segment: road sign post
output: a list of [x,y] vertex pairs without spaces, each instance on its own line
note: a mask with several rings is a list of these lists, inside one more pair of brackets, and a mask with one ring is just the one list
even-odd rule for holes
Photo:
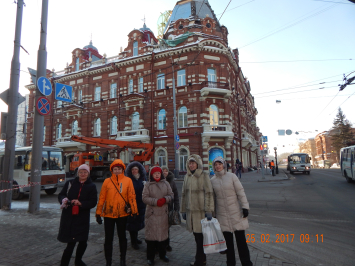
[[1,180],[7,182],[0,182],[0,189],[11,189],[8,191],[0,194],[0,208],[4,210],[10,210],[11,208],[12,189],[13,181],[13,175],[15,155],[16,130],[17,122],[18,99],[18,95],[20,71],[20,61],[19,61],[21,42],[22,16],[23,12],[23,0],[18,0],[17,3],[16,24],[15,31],[14,47],[13,56],[11,64],[10,87],[7,98],[8,102],[8,116],[6,128],[6,137],[5,150],[2,173]]
[[[43,135],[44,120],[44,116],[36,110],[34,113],[33,136],[32,150],[31,169],[30,181],[33,183],[41,183],[42,157]],[[47,31],[48,3],[48,0],[42,0],[42,7],[40,33],[40,43],[38,51],[37,68],[37,77],[46,77],[47,57],[46,45]],[[28,211],[31,213],[35,213],[39,211],[40,207],[40,195],[41,185],[30,186],[29,207]],[[35,93],[35,102],[37,102],[42,95],[38,88]]]

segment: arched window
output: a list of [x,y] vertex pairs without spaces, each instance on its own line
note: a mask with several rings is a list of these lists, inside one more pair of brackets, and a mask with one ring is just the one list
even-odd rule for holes
[[208,68],[208,74],[207,72],[208,76],[208,81],[211,82],[215,82],[217,81],[216,76],[216,70],[213,68]]
[[158,162],[160,167],[168,165],[166,164],[167,160],[166,151],[162,149],[161,149],[157,151],[157,156]]
[[161,109],[158,114],[158,130],[166,129],[166,113],[165,109]]
[[181,106],[183,107],[180,107],[178,114],[178,123],[179,127],[187,127],[187,108],[185,106]]
[[218,113],[218,107],[215,105],[210,105],[209,109],[210,121],[210,125],[217,125],[219,124]]
[[180,148],[179,159],[180,167],[180,171],[185,171],[186,169],[186,162],[188,157],[188,153],[186,149],[182,148],[181,150]]
[[75,68],[77,72],[79,69],[80,64],[79,63],[79,59],[77,56],[76,61],[76,63]]
[[138,41],[134,41],[133,46],[133,56],[137,56],[138,54]]
[[62,124],[58,124],[56,130],[56,138],[58,139],[62,137]]
[[77,135],[78,133],[78,122],[76,119],[74,122],[73,120],[72,127],[72,135]]
[[134,112],[132,115],[132,130],[138,130],[139,128],[139,114],[138,112]]
[[113,118],[112,116],[110,128],[111,132],[111,135],[113,135],[117,134],[117,118],[115,115]]
[[101,134],[101,120],[102,119],[98,118],[95,120],[94,129],[94,136],[100,136]]

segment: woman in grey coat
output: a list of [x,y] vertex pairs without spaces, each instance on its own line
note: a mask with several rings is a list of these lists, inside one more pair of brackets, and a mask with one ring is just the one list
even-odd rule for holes
[[143,190],[143,201],[146,205],[145,224],[145,238],[147,245],[147,260],[148,265],[154,265],[155,249],[157,244],[159,248],[159,258],[165,262],[169,262],[169,260],[166,256],[166,241],[168,237],[168,204],[173,201],[174,195],[169,184],[162,175],[162,171],[160,167],[154,166],[156,167],[151,168],[149,175],[149,182],[146,183]]
[[212,178],[211,181],[215,197],[215,214],[220,224],[226,241],[227,249],[227,266],[235,266],[236,264],[233,239],[233,233],[234,233],[236,240],[239,255],[242,266],[252,266],[253,264],[250,259],[250,253],[246,242],[245,231],[249,226],[247,217],[248,215],[249,205],[243,187],[238,178],[235,174],[226,171],[226,161],[221,157],[219,156],[213,160],[213,170],[215,174]]

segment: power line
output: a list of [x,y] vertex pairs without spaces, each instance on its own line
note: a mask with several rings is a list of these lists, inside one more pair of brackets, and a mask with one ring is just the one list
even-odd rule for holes
[[334,114],[334,111],[338,110],[338,108],[342,106],[349,98],[355,94],[355,92],[352,94],[342,103],[333,111],[329,114],[330,116],[333,112]]
[[351,3],[337,2],[331,1],[317,0],[312,0],[314,1],[323,2],[327,2],[339,4],[343,4],[352,5]]
[[318,117],[329,105],[336,97],[339,93],[339,90],[337,93],[332,99],[325,107],[319,114]]
[[252,62],[240,62],[240,64],[253,63],[280,63],[303,62],[308,62],[325,61],[342,61],[355,60],[353,59],[320,59],[318,60],[293,60],[277,61],[268,61]]
[[[290,98],[286,99],[280,98],[279,100],[283,101],[294,100],[304,100],[316,98],[318,99],[319,98],[326,98],[335,97],[332,95],[328,95],[330,96],[319,96],[311,97],[295,98]],[[339,95],[336,97],[345,97],[350,96],[353,94],[349,94],[345,95]]]
[[232,0],[230,0],[222,14],[218,21],[220,21],[223,15],[228,7]]
[[[256,0],[251,0],[253,1],[250,1],[235,7],[228,10],[225,12],[228,12],[240,7],[250,3]],[[220,14],[216,14],[218,15],[222,14],[221,12]]]
[[[282,28],[270,33],[245,45],[238,48],[240,49],[250,45],[264,39],[277,33],[287,29],[300,23],[306,20],[322,13],[330,9],[336,5],[337,4],[333,4],[333,5],[327,7],[308,16],[302,19],[299,19],[296,21],[287,26],[282,27]],[[299,18],[306,16],[304,15]],[[320,8],[315,9],[316,10]]]
[[337,87],[339,86],[331,86],[329,87],[325,87],[314,89],[299,91],[292,92],[279,94],[272,95],[266,96],[254,97],[257,98],[264,98],[276,96],[280,95],[284,95],[298,93],[306,92],[311,91],[322,89],[324,89]]
[[301,88],[313,86],[322,85],[327,83],[331,83],[338,82],[340,81],[331,81],[329,82],[323,82],[309,85],[294,87],[289,88],[285,89],[283,89],[272,91],[266,92],[255,94],[254,95],[254,96],[257,95],[270,93],[275,92],[288,90]]

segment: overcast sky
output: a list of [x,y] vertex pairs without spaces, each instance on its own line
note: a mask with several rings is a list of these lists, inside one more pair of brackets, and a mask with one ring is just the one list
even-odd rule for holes
[[[252,93],[255,97],[255,105],[258,110],[257,123],[262,133],[269,137],[269,147],[278,147],[280,153],[292,149],[297,140],[314,136],[319,132],[330,129],[337,110],[340,105],[349,120],[355,124],[354,104],[355,100],[355,86],[349,86],[339,93],[338,84],[342,83],[343,74],[347,75],[355,70],[355,4],[345,0],[320,1],[310,0],[232,0],[228,8],[219,21],[229,29],[229,47],[239,48],[240,58],[240,65],[245,76],[250,80]],[[121,46],[126,48],[127,36],[132,29],[142,27],[144,15],[148,26],[157,36],[157,23],[160,13],[174,8],[176,0],[133,0],[129,1],[107,0],[100,1],[88,0],[65,0],[57,1],[51,0],[49,6],[47,48],[48,54],[47,69],[63,70],[67,62],[71,62],[71,52],[77,47],[81,48],[89,43],[91,34],[93,42],[101,54],[106,53],[108,57],[118,54]],[[41,0],[25,0],[21,43],[30,55],[21,50],[20,94],[29,93],[24,87],[31,80],[26,67],[36,68],[40,29]],[[9,87],[10,73],[15,26],[16,6],[13,0],[1,0],[0,4],[1,46],[2,54],[0,92]],[[231,0],[209,0],[210,4],[219,18]],[[298,130],[301,134],[282,137],[277,136],[277,129],[290,129],[294,132]],[[0,99],[0,111],[7,111],[7,107]],[[281,104],[276,104],[276,100],[281,100]]]

